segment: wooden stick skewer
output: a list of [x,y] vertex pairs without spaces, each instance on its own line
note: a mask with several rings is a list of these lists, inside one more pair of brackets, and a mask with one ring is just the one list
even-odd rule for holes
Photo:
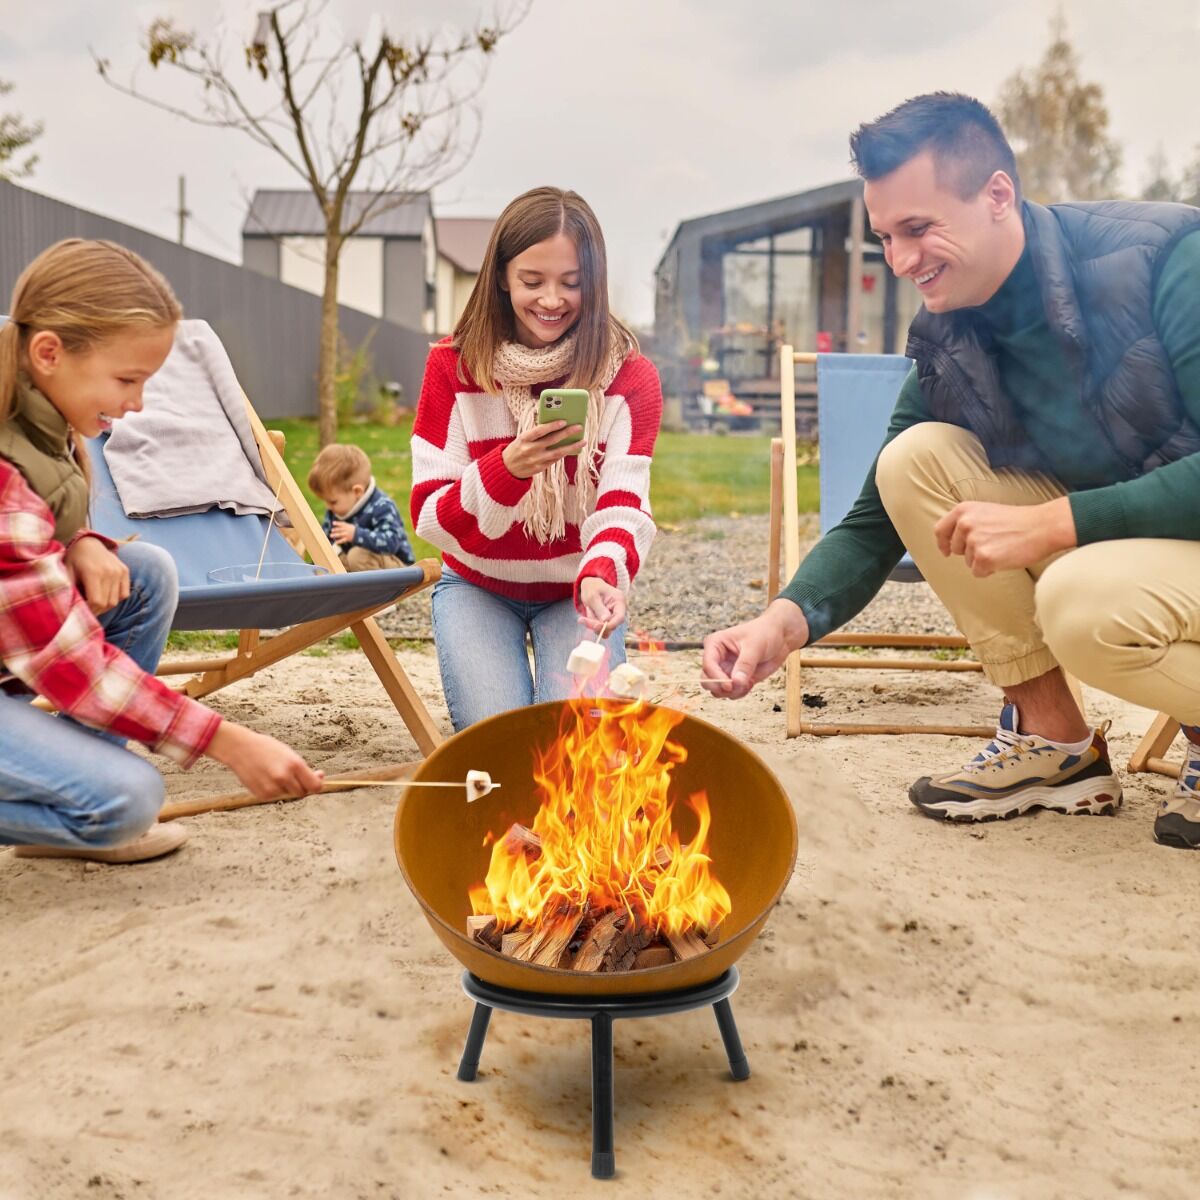
[[255,581],[259,580],[273,525],[275,515],[278,510],[278,502],[285,476],[281,473],[277,484],[270,514],[268,520],[267,528],[255,573]]
[[[343,790],[365,787],[435,787],[464,789],[468,786],[466,782],[436,781],[380,780],[326,780],[321,792]],[[503,784],[491,783],[489,790],[500,788]]]

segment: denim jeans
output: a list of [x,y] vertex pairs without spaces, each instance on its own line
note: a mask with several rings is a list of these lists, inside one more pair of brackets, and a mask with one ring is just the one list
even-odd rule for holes
[[[34,708],[27,699],[0,693],[0,844],[35,844],[74,848],[108,847],[132,840],[153,825],[164,798],[164,781],[154,766],[128,750],[119,737]],[[118,554],[130,571],[131,590],[128,599],[98,617],[108,640],[150,673],[156,668],[175,612],[178,590],[177,571],[172,557],[156,546],[138,542],[120,546]]]
[[[569,698],[575,691],[574,680],[565,667],[573,647],[590,634],[580,622],[572,598],[540,604],[510,599],[474,585],[443,564],[441,578],[432,592],[432,620],[444,693],[455,732],[497,713],[545,701]],[[624,623],[607,635],[608,669],[625,662]],[[533,662],[532,671],[526,642],[532,643]]]

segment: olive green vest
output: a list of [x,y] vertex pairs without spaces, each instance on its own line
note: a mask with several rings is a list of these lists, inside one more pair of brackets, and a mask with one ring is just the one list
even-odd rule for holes
[[65,545],[87,522],[89,502],[88,483],[72,452],[70,430],[64,417],[44,395],[34,387],[26,376],[18,378],[16,406],[8,420],[0,423],[0,456],[13,464],[21,473],[29,485],[47,504],[55,517],[55,538]]

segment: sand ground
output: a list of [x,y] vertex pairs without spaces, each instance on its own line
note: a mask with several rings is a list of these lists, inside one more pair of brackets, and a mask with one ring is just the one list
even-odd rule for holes
[[[453,963],[425,923],[392,858],[393,794],[362,791],[190,819],[191,842],[174,858],[130,868],[0,858],[0,1195],[7,1200],[116,1200],[609,1196],[754,1198],[833,1197],[1194,1197],[1200,1190],[1200,1079],[1196,1062],[1198,856],[1155,846],[1150,834],[1155,802],[1171,784],[1158,776],[1127,777],[1125,809],[1114,819],[1041,815],[969,829],[924,820],[904,798],[913,777],[962,759],[972,743],[927,737],[783,740],[780,687],[765,686],[739,705],[694,698],[689,705],[763,754],[790,788],[800,828],[800,859],[785,898],[745,960],[734,1008],[754,1073],[747,1083],[730,1082],[710,1013],[617,1025],[617,1181],[589,1179],[589,1055],[583,1026],[496,1014],[475,1085],[454,1079],[470,1010]],[[289,740],[330,773],[411,758],[415,748],[360,653],[295,659],[214,698],[220,711]],[[994,721],[995,696],[976,676],[827,672],[805,684],[828,700],[824,718],[937,713],[943,719]],[[1114,760],[1124,764],[1150,714],[1089,693],[1091,716],[1112,719]],[[170,799],[236,790],[221,769],[169,774]],[[444,721],[433,653],[413,650],[403,658],[429,707]],[[660,683],[695,676],[697,655],[679,653],[659,668]]]

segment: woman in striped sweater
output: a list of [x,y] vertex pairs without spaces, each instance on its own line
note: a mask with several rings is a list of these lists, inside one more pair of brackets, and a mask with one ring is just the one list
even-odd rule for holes
[[[624,626],[629,588],[656,532],[649,506],[650,463],[663,406],[657,371],[640,353],[635,336],[608,311],[605,243],[591,208],[575,193],[544,186],[511,201],[496,223],[474,289],[453,335],[431,348],[413,431],[412,521],[417,534],[444,551],[443,577],[433,591],[433,622],[444,691],[456,731],[497,712],[572,694],[566,661],[584,626],[608,638],[610,668],[624,661]],[[584,387],[590,395],[584,427],[537,423],[538,396],[545,387]],[[556,443],[582,432],[582,452]],[[533,648],[532,672],[526,642]]]

